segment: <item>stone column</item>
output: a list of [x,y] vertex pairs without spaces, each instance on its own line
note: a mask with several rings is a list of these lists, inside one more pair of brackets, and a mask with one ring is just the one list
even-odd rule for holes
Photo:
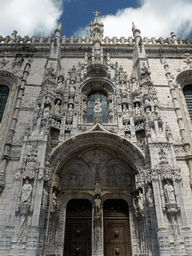
[[97,199],[97,194],[94,200],[93,218],[93,222],[92,229],[93,227],[92,234],[92,255],[95,256],[103,256],[103,245],[104,247],[103,240],[103,210],[101,207],[101,201],[100,197],[98,198]]
[[168,64],[165,61],[164,63],[164,68],[166,72],[165,74],[168,82],[169,88],[170,86],[170,91],[172,98],[176,115],[178,124],[179,125],[179,129],[182,140],[183,141],[187,140],[186,139],[186,133],[185,128],[182,117],[179,104],[175,91],[174,85],[172,80],[171,73],[170,73]]
[[5,145],[3,156],[0,163],[0,192],[4,189],[5,183],[5,173],[8,162],[8,158],[11,151],[11,145],[15,131],[15,129],[19,113],[19,109],[22,101],[22,98],[25,86],[27,79],[27,77],[29,73],[29,69],[31,65],[31,59],[29,58],[26,64],[25,68],[23,72],[23,77],[21,80],[21,82],[18,94],[14,112],[10,127],[10,130],[7,141]]
[[168,229],[163,226],[165,226],[164,222],[163,209],[160,190],[158,177],[153,177],[152,180],[153,191],[154,197],[155,207],[157,220],[158,230],[157,228],[157,233],[159,245],[159,255],[162,256],[170,256],[171,254],[169,242],[169,235],[167,230]]

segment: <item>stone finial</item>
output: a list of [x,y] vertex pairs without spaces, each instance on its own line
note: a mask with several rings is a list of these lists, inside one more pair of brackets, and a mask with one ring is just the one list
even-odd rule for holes
[[100,12],[98,11],[93,12],[94,16],[95,14],[94,23],[99,23],[99,18]]
[[133,32],[136,28],[135,24],[134,23],[133,21],[132,24],[132,30]]
[[60,22],[57,29],[56,29],[54,33],[55,33],[55,38],[60,38],[62,35],[62,23]]
[[60,20],[60,22],[57,29],[62,30],[62,22]]
[[104,26],[102,22],[100,22],[99,17],[100,12],[96,11],[93,14],[95,15],[94,20],[94,21],[90,23],[90,33],[93,40],[93,43],[98,42],[101,44],[102,39],[104,30],[103,28]]
[[140,44],[142,44],[142,39],[140,35],[140,33],[141,33],[139,29],[137,29],[133,21],[132,23],[132,28],[133,36],[137,45]]

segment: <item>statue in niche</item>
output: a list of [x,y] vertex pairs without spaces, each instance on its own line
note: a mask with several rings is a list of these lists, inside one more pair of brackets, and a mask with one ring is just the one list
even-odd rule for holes
[[45,107],[43,117],[45,118],[49,118],[50,114],[50,106],[46,106],[48,107]]
[[146,197],[150,208],[151,207],[153,206],[153,196],[152,187],[150,186],[149,185],[148,190],[146,194]]
[[59,206],[59,198],[57,196],[55,190],[52,195],[52,212],[56,212],[54,211],[58,210]]
[[94,123],[102,123],[102,104],[99,98],[96,100],[95,99],[94,110]]
[[57,82],[56,92],[60,92],[59,93],[63,92],[64,88],[64,78],[61,74],[58,78],[58,84]]
[[125,82],[126,81],[121,81],[122,97],[125,98],[127,97],[127,88]]
[[66,123],[68,124],[72,124],[73,120],[73,111],[72,104],[69,104],[69,107],[67,113]]
[[123,122],[124,124],[128,124],[129,118],[129,112],[127,108],[126,104],[123,104],[123,113],[122,118],[123,116]]
[[164,193],[166,201],[166,203],[173,204],[177,203],[176,202],[175,198],[175,194],[173,186],[169,180],[167,180],[166,184],[164,186]]
[[97,194],[95,195],[94,204],[95,216],[97,216],[101,214],[101,199],[99,194]]
[[59,98],[56,102],[55,107],[55,113],[56,115],[60,115],[61,105],[61,101]]
[[51,98],[49,97],[51,96],[47,96],[45,100],[46,105],[47,104],[51,104],[52,102]]
[[141,190],[139,190],[139,195],[135,198],[133,200],[133,205],[135,210],[136,216],[137,216],[142,213],[142,212],[144,208],[144,199],[143,194]]
[[144,208],[144,199],[143,194],[141,190],[139,190],[138,201],[138,206],[140,210],[143,210]]
[[151,111],[150,107],[147,107],[146,109],[146,113],[147,121],[151,121]]
[[139,103],[136,103],[135,112],[136,115],[139,116],[141,115],[141,110],[139,106]]
[[22,188],[21,200],[19,201],[22,203],[30,203],[31,201],[32,190],[32,186],[29,182],[29,180],[26,180],[26,181]]
[[72,98],[74,98],[75,94],[75,88],[76,90],[75,82],[76,81],[72,80],[70,82],[69,97]]

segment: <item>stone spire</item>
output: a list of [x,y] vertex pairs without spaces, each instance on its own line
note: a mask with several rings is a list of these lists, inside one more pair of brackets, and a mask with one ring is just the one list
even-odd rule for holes
[[100,12],[96,11],[93,14],[95,15],[94,20],[95,21],[91,22],[90,27],[90,34],[93,40],[93,43],[98,42],[101,44],[102,39],[104,30],[103,28],[104,26],[102,22],[100,22],[99,17]]
[[56,29],[54,33],[55,33],[55,44],[57,45],[59,42],[62,35],[62,23],[60,22],[57,29]]
[[132,23],[132,28],[133,36],[135,40],[135,42],[138,46],[138,44],[142,44],[142,39],[140,35],[140,33],[141,33],[139,29],[137,29],[133,21]]

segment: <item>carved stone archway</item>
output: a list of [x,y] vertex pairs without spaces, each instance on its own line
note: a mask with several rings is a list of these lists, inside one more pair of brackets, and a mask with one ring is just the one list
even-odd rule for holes
[[136,146],[128,140],[115,134],[109,132],[96,131],[86,132],[79,135],[73,137],[67,140],[58,146],[52,153],[49,160],[50,164],[55,167],[55,174],[63,165],[67,161],[78,151],[91,146],[98,145],[102,147],[111,148],[116,152],[120,154],[127,162],[129,162],[130,166],[139,173],[141,173],[144,167],[145,159],[143,152]]
[[[135,188],[135,175],[142,172],[144,165],[144,155],[139,149],[128,140],[114,134],[99,130],[101,131],[91,131],[75,136],[58,146],[52,154],[49,161],[54,171],[53,180],[59,180],[58,188],[53,181],[53,193],[57,194],[60,207],[54,210],[51,205],[52,213],[51,211],[50,228],[57,221],[58,228],[57,232],[57,237],[55,245],[58,249],[59,253],[63,256],[64,246],[64,240],[66,216],[66,207],[69,200],[74,199],[89,199],[92,203],[93,210],[92,221],[92,255],[97,256],[103,256],[103,217],[102,209],[104,200],[109,199],[125,199],[129,205],[132,223],[133,223],[134,208],[133,207],[133,199]],[[95,208],[95,201],[97,198],[98,194],[101,201],[101,212],[97,215]]]

